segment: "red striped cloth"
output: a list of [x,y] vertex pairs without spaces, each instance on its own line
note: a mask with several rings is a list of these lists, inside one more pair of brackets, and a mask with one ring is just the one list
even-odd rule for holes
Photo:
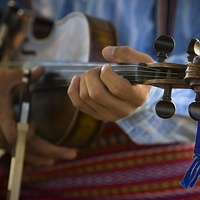
[[[21,200],[66,200],[70,199],[79,200],[115,199],[148,200],[196,200],[200,199],[200,183],[197,184],[194,189],[187,190],[180,186],[179,182],[183,177],[186,171],[192,162],[193,148],[193,144],[180,144],[158,145],[135,145],[115,124],[108,124],[104,131],[90,148],[81,152],[78,158],[72,161],[60,162],[53,167],[32,168],[26,165],[24,172],[21,194]],[[4,157],[0,162],[0,199],[3,200],[5,199],[9,168],[9,160]]]

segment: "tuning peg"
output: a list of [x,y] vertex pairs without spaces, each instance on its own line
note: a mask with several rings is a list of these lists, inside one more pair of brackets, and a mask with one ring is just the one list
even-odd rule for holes
[[188,58],[188,62],[193,62],[193,60],[195,57],[200,55],[200,41],[197,39],[191,39],[190,43],[189,44],[187,49],[187,53],[189,54]]
[[190,104],[188,108],[188,111],[191,118],[197,121],[200,121],[200,102],[194,102]]
[[164,62],[168,55],[169,54],[173,51],[175,46],[175,42],[173,38],[170,36],[166,35],[162,35],[158,37],[157,37],[154,42],[154,49],[158,52],[157,56],[158,58],[158,62]]
[[[169,118],[173,116],[176,110],[175,106],[171,101],[172,86],[170,85],[165,85],[164,92],[162,99],[162,100],[157,103],[156,106],[155,110],[158,116],[162,118]],[[162,35],[158,37],[157,37],[154,42],[154,49],[158,52],[157,56],[158,58],[158,62],[164,62],[165,60],[168,56],[174,49],[175,45],[175,41],[174,40],[171,36],[166,35]]]
[[191,103],[188,108],[189,114],[191,118],[197,121],[200,121],[200,94],[196,94],[196,98],[195,100],[196,102]]
[[171,98],[172,88],[170,85],[166,85],[164,90],[164,94],[163,95],[162,100],[157,103],[156,106],[155,110],[157,115],[160,117],[165,119],[170,118],[173,116],[176,110],[175,106],[173,102],[171,102]]

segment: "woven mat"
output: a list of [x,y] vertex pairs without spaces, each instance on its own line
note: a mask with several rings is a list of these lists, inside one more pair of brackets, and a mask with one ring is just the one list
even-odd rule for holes
[[[186,190],[178,183],[183,177],[186,171],[192,162],[193,148],[193,144],[180,144],[156,145],[137,145],[132,142],[123,131],[114,124],[110,123],[106,127],[104,131],[99,136],[94,144],[89,148],[80,152],[78,158],[72,161],[59,162],[54,167],[47,167],[33,168],[29,166],[25,166],[22,184],[21,197],[22,200],[55,200],[72,199],[76,200],[109,199],[154,200],[200,200],[200,183],[197,184],[194,189]],[[7,183],[9,168],[9,157],[5,156],[0,161],[0,199],[4,200],[5,198]]]

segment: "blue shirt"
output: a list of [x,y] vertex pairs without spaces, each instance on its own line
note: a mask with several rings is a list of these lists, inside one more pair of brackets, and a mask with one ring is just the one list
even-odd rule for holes
[[[39,13],[45,16],[59,20],[70,12],[75,11],[79,11],[94,16],[111,20],[116,26],[119,37],[119,45],[127,45],[132,47],[139,51],[145,52],[150,55],[156,60],[156,53],[153,48],[153,42],[156,36],[155,16],[156,12],[155,7],[155,0],[82,0],[59,0],[59,2],[54,0],[35,0],[33,7]],[[134,141],[141,144],[144,143],[161,143],[194,141],[194,138],[196,130],[196,123],[188,117],[188,105],[195,100],[195,94],[191,89],[186,90],[174,89],[173,92],[172,99],[176,106],[176,115],[170,119],[160,119],[155,113],[155,104],[162,98],[163,90],[158,88],[152,87],[150,91],[148,100],[144,105],[131,115],[116,122]],[[200,37],[200,14],[199,10],[200,4],[200,0],[179,0],[177,6],[174,24],[173,35],[176,42],[176,46],[174,51],[166,61],[186,64],[187,60],[186,50],[190,39]]]

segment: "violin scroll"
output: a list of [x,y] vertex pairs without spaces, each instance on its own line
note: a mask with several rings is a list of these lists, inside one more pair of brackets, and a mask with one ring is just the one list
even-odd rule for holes
[[195,57],[200,55],[200,43],[198,39],[191,39],[191,40],[188,46],[187,52],[189,56],[188,57],[188,62],[193,62],[193,60]]
[[198,39],[192,39],[189,44],[188,47],[187,53],[189,54],[188,59],[188,66],[185,73],[185,79],[184,77],[185,82],[189,85],[191,89],[193,89],[196,94],[195,102],[191,103],[188,108],[188,111],[191,118],[197,121],[199,121],[200,119],[200,43]]
[[189,62],[186,70],[185,81],[191,88],[192,89],[193,89],[196,94],[195,102],[191,103],[189,106],[188,110],[191,118],[197,121],[199,121],[200,119],[200,56],[196,56],[193,62]]
[[[188,62],[186,66],[187,66],[185,70],[185,76],[183,79],[185,83],[188,87],[189,88],[193,89],[196,94],[195,102],[191,103],[188,108],[188,111],[191,118],[198,121],[200,120],[200,43],[198,39],[191,39],[187,49],[188,57]],[[173,85],[169,84],[165,84],[163,88],[164,88],[164,93],[162,99],[157,103],[156,108],[156,112],[159,117],[164,118],[169,118],[173,116],[176,110],[175,105],[171,101],[171,97]],[[174,47],[175,43],[172,37],[168,36],[161,36],[156,39],[154,43],[154,47],[156,51],[159,51],[157,55],[158,57],[158,63],[160,62],[164,62],[167,57],[167,54],[172,52]],[[171,69],[169,68],[167,72],[169,75],[169,80],[171,72],[170,74]]]

